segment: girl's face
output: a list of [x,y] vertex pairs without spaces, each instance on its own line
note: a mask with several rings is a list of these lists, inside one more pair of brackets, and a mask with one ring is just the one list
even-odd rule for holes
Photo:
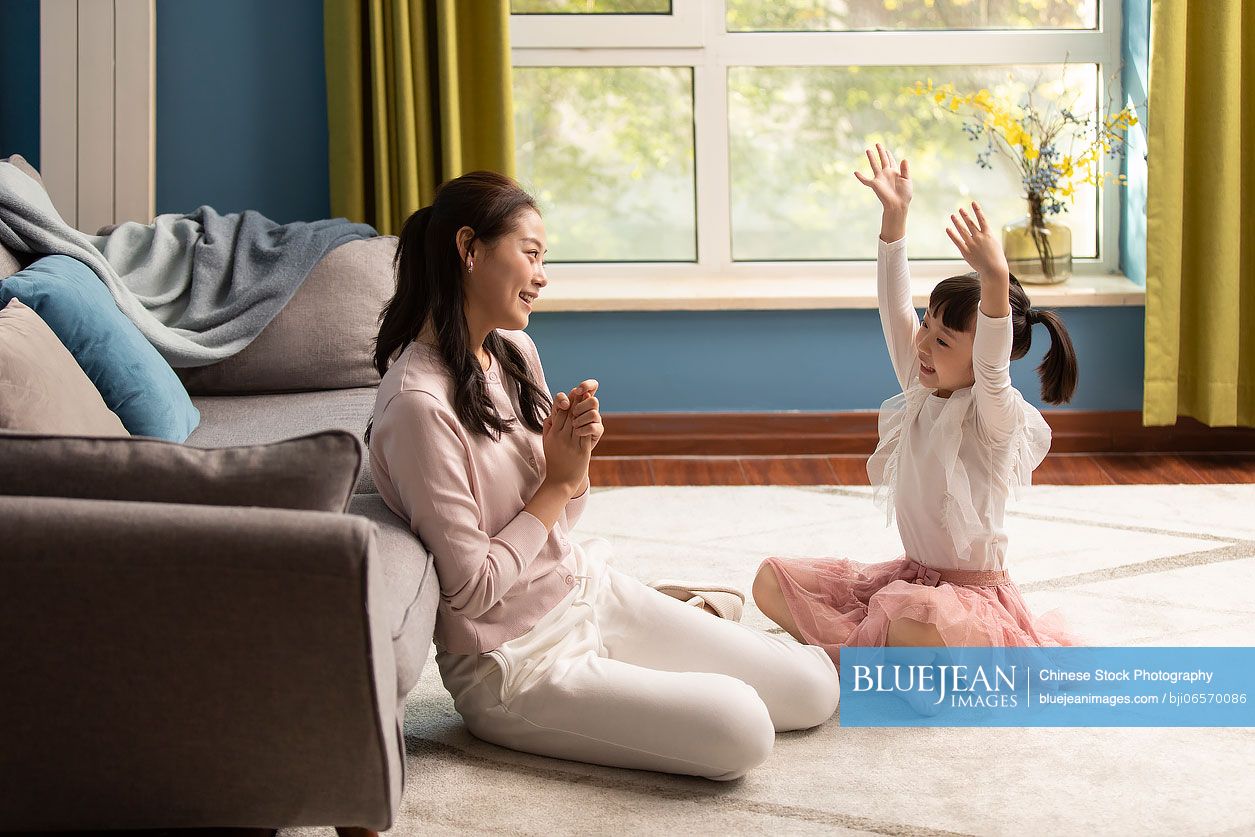
[[919,380],[923,386],[937,390],[939,396],[948,397],[953,391],[974,385],[974,375],[972,363],[972,344],[974,335],[971,331],[956,332],[943,325],[940,311],[929,310],[925,314],[922,325],[916,335],[915,346],[920,363]]
[[[513,229],[488,246],[478,240],[462,253],[464,274],[467,320],[481,325],[485,332],[492,329],[521,330],[527,326],[534,303],[547,283],[544,267],[544,257],[547,250],[544,224],[539,214],[529,208],[519,216]],[[467,270],[468,259],[472,268]]]

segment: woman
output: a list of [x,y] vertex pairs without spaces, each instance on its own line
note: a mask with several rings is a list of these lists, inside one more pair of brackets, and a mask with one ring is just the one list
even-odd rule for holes
[[405,520],[433,554],[441,593],[435,636],[440,673],[470,731],[484,740],[526,752],[607,765],[726,779],[738,778],[768,757],[777,730],[809,728],[831,717],[840,693],[835,667],[822,650],[761,633],[686,605],[608,567],[605,541],[576,544],[568,538],[589,496],[589,458],[603,431],[594,380],[551,399],[535,345],[522,330],[547,281],[544,269],[546,231],[533,199],[506,176],[476,171],[442,185],[433,204],[414,213],[403,227],[397,252],[397,292],[385,309],[374,355],[382,380],[368,437],[375,482],[388,506]]

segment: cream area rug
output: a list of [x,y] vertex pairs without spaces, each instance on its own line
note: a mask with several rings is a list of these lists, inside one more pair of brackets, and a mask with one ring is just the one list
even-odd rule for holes
[[[408,781],[394,834],[554,834],[1211,835],[1255,835],[1255,729],[1102,729],[842,728],[838,716],[814,731],[780,734],[770,759],[741,781],[725,784],[644,772],[610,769],[525,755],[476,740],[464,728],[430,660],[407,711]],[[1035,612],[1060,607],[1090,645],[1255,645],[1255,486],[1173,486],[1035,487],[1009,509],[1010,568]],[[709,579],[748,587],[762,557],[835,555],[876,562],[900,555],[900,542],[863,487],[644,487],[596,490],[574,536],[607,538],[615,548],[615,566],[644,580],[665,577]],[[744,621],[765,629],[772,625],[750,604]],[[287,829],[283,835],[331,835],[332,829]]]

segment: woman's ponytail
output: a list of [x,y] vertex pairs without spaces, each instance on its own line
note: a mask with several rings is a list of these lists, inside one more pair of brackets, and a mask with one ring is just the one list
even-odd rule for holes
[[[432,206],[427,206],[413,213],[403,225],[393,263],[395,293],[380,314],[380,329],[375,341],[374,366],[381,377],[385,374],[394,354],[416,338],[426,321],[433,289],[426,263],[428,249],[426,240],[432,214]],[[416,277],[417,281],[395,282],[397,277]]]
[[1078,372],[1076,355],[1068,332],[1062,320],[1054,311],[1030,309],[1027,319],[1030,325],[1038,321],[1046,326],[1051,338],[1051,345],[1037,371],[1041,380],[1043,401],[1053,405],[1064,404],[1071,400],[1077,384]]

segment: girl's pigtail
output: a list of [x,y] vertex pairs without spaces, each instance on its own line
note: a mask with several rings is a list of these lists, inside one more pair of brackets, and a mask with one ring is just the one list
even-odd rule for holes
[[1064,404],[1071,400],[1076,388],[1078,376],[1077,360],[1070,336],[1061,318],[1053,311],[1032,309],[1029,314],[1029,323],[1039,322],[1045,325],[1050,334],[1051,345],[1037,371],[1041,380],[1043,401],[1053,405]]

